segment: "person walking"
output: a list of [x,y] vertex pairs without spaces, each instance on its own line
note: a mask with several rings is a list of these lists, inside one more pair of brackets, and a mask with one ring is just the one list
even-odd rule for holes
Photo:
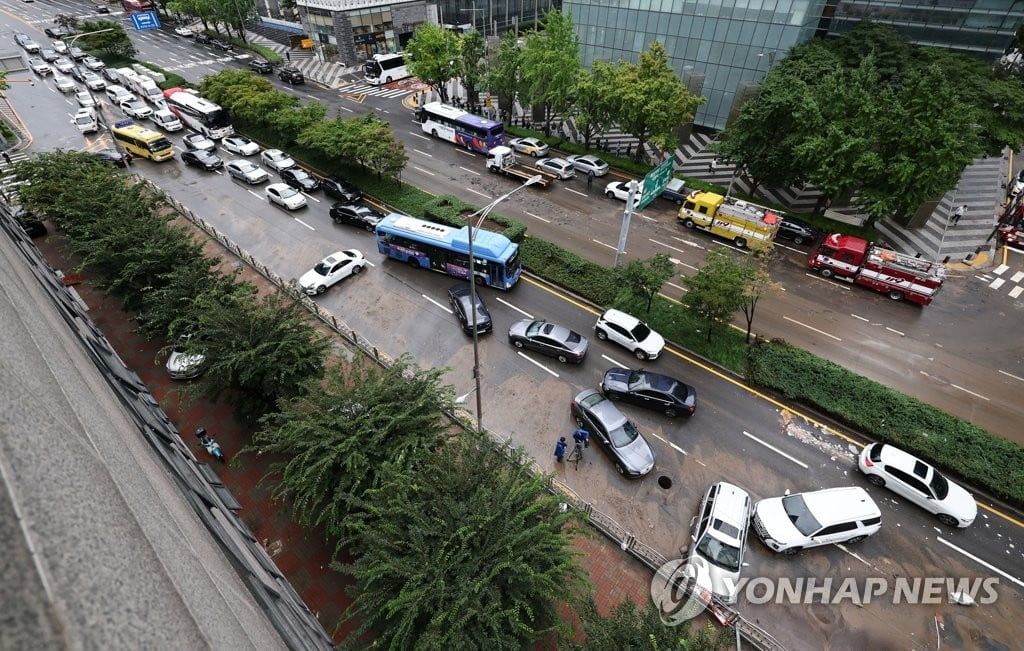
[[590,433],[585,429],[579,428],[574,431],[573,436],[575,444],[584,448],[589,448],[589,443]]
[[966,203],[956,208],[953,214],[951,221],[951,225],[956,226],[962,217],[966,215],[967,208]]
[[587,179],[587,189],[588,193],[591,191],[595,174],[594,170],[588,170]]
[[716,171],[717,167],[717,158],[712,158],[710,162],[709,161],[708,170],[711,175],[712,174]]
[[7,165],[11,165],[12,162],[10,157],[7,151],[3,151],[2,156],[4,161]]
[[290,62],[290,52],[287,51],[285,52],[286,60]]
[[567,446],[566,437],[562,436],[556,443],[554,451],[554,455],[558,463],[563,463]]

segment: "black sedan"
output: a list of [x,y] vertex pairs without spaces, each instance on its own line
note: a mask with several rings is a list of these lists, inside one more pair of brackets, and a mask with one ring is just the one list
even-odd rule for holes
[[601,385],[601,389],[605,396],[614,401],[622,401],[659,411],[670,417],[681,415],[690,416],[696,409],[696,392],[694,388],[674,378],[640,369],[634,370],[623,368],[611,368],[605,372]]
[[354,203],[360,200],[362,196],[361,191],[352,184],[340,179],[332,177],[322,179],[321,186],[325,194],[331,197],[347,203]]
[[110,14],[110,9],[106,5],[98,4],[94,4],[95,11],[100,14]]
[[510,343],[518,348],[526,348],[557,359],[563,363],[582,363],[588,349],[588,342],[585,337],[563,326],[540,320],[523,319],[515,322],[510,326],[508,335]]
[[791,240],[794,244],[800,245],[806,243],[812,242],[821,236],[821,232],[811,224],[795,218],[785,216],[782,220],[776,237],[779,239]]
[[218,156],[210,151],[202,150],[195,150],[191,151],[185,151],[181,153],[181,159],[188,167],[200,167],[209,171],[214,171],[222,169],[224,165],[224,161]]
[[64,27],[57,26],[53,27],[47,28],[43,32],[47,35],[46,36],[52,39],[62,39],[67,36],[69,36],[72,32]]
[[318,178],[302,168],[297,167],[293,167],[281,171],[280,174],[282,180],[290,186],[304,192],[310,193],[319,189],[321,184]]
[[383,214],[367,206],[353,203],[349,204],[341,202],[336,202],[332,206],[329,212],[332,219],[336,224],[346,224],[356,226],[362,228],[370,232],[374,231],[377,224],[384,218]]
[[453,286],[448,290],[449,301],[463,331],[468,334],[473,334],[473,319],[475,318],[476,332],[480,334],[491,332],[493,326],[491,317],[479,293],[475,294],[476,301],[474,310],[473,297],[468,283]]
[[571,413],[578,426],[589,432],[591,440],[595,441],[610,457],[617,471],[624,476],[636,478],[645,476],[654,468],[655,459],[653,450],[633,423],[627,419],[615,406],[612,402],[593,389],[588,389],[577,395],[571,403]]
[[92,152],[92,156],[93,156],[101,161],[123,168],[127,166],[127,159],[125,155],[116,150],[110,149],[106,149]]
[[212,39],[210,45],[214,48],[223,51],[233,51],[233,45],[231,42],[221,39]]

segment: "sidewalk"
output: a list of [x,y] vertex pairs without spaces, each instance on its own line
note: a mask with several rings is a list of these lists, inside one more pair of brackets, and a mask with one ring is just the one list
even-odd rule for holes
[[[198,427],[203,425],[215,436],[228,456],[229,464],[211,466],[242,506],[241,516],[305,602],[337,642],[354,626],[339,627],[341,615],[352,601],[346,592],[352,582],[348,577],[329,569],[332,549],[321,530],[306,530],[293,522],[288,507],[271,501],[269,489],[259,483],[267,471],[269,460],[247,454],[236,462],[232,457],[251,441],[252,432],[234,421],[231,405],[187,397],[180,392],[189,385],[170,380],[163,367],[164,359],[157,356],[164,342],[146,340],[136,330],[136,323],[120,307],[119,301],[98,292],[86,282],[74,286],[90,309],[90,315],[126,365],[137,373],[199,459],[213,462],[190,434]],[[625,554],[596,532],[592,538],[577,537],[575,548],[582,553],[580,560],[594,587],[594,596],[602,612],[608,612],[624,598],[631,598],[641,604],[647,601],[652,573],[640,562]],[[61,236],[54,233],[51,225],[51,234],[34,241],[52,267],[69,272],[74,265],[60,251]],[[252,269],[244,266],[240,279],[253,283],[263,290],[271,289],[272,285]],[[225,265],[233,265],[238,259],[211,240],[206,245],[206,254],[222,256]]]

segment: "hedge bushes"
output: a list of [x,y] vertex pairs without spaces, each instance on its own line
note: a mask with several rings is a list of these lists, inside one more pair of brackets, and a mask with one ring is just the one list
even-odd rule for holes
[[818,408],[845,423],[929,460],[1002,498],[1024,505],[1024,448],[1008,440],[994,436],[970,423],[952,416],[938,409],[783,342],[762,340],[750,347],[748,379],[754,384],[780,392],[788,398]]

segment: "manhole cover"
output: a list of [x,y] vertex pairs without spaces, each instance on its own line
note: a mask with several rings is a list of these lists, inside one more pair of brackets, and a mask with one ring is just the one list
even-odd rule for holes
[[671,488],[673,481],[667,476],[660,476],[657,481],[658,485],[663,489],[667,489]]

